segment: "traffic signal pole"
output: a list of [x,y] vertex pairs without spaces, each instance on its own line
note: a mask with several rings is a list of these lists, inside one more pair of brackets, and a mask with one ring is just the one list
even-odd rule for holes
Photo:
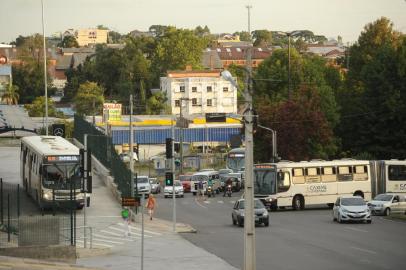
[[176,204],[175,185],[175,164],[174,151],[175,131],[174,125],[172,122],[172,142],[171,147],[172,153],[171,168],[173,183],[172,181],[173,203],[173,232],[176,232]]

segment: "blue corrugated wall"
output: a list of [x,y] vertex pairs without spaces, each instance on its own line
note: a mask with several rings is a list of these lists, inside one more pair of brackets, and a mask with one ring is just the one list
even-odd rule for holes
[[[187,129],[183,129],[183,141],[192,143],[195,142],[211,141],[216,142],[229,142],[231,136],[240,134],[240,128],[189,128]],[[170,128],[166,129],[154,129],[134,130],[134,142],[141,144],[165,144],[165,138],[171,138],[172,133]],[[112,136],[113,144],[124,144],[129,143],[129,130],[112,130]],[[179,128],[175,128],[175,141],[179,141],[179,136],[181,131]]]

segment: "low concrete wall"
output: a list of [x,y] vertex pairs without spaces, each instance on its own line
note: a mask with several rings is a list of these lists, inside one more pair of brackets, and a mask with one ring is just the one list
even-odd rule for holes
[[76,262],[76,248],[73,246],[45,246],[43,247],[36,246],[32,247],[27,247],[5,248],[0,248],[0,256],[7,256],[23,258],[29,258],[43,260],[63,262],[74,263]]

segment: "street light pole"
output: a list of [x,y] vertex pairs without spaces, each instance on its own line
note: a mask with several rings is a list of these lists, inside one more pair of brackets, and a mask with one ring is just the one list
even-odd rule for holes
[[[253,178],[254,178],[253,171],[253,119],[254,121],[251,91],[252,75],[252,66],[251,61],[252,45],[249,45],[247,52],[247,58],[246,65],[247,69],[244,96],[248,107],[244,113],[245,131],[245,157],[246,175],[244,191],[245,203],[244,233],[244,270],[255,270],[256,268],[255,234],[254,211],[254,201]],[[253,7],[249,5],[246,7],[248,11],[248,32],[251,36],[250,23],[250,9]]]
[[191,99],[187,98],[180,98],[180,135],[179,133],[180,144],[179,148],[180,152],[180,174],[183,174],[183,122],[184,124],[182,110],[183,105],[183,101],[188,101]]
[[43,47],[44,67],[44,76],[45,96],[45,122],[46,136],[48,136],[48,106],[47,87],[47,73],[46,54],[46,50],[45,31],[44,10],[44,5],[43,0],[41,0],[42,8],[42,22],[43,42]]

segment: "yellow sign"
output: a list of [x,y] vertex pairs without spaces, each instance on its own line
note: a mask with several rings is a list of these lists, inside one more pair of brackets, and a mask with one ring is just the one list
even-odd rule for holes
[[121,121],[121,118],[122,104],[114,103],[104,103],[103,106],[104,113],[107,114],[107,120],[110,121]]

